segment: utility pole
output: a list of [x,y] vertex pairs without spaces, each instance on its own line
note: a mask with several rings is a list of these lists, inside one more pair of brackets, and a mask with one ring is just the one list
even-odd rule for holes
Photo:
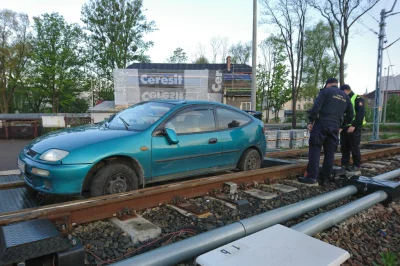
[[391,66],[395,66],[393,65],[389,65],[388,68],[387,76],[386,89],[384,96],[384,103],[383,120],[383,124],[385,124],[386,120],[386,110],[388,95],[388,89],[389,75],[389,71]]
[[253,0],[253,27],[252,48],[252,73],[251,94],[251,110],[256,111],[256,89],[257,81],[256,77],[257,69],[257,21],[257,0]]
[[383,8],[380,14],[381,16],[379,25],[380,27],[379,35],[378,52],[377,69],[376,84],[375,97],[374,114],[373,129],[372,136],[371,140],[379,140],[379,127],[381,107],[380,103],[380,99],[381,93],[380,88],[382,72],[382,56],[384,48],[383,46],[384,42],[385,32],[385,25],[386,27],[385,19],[389,16],[395,14],[391,14],[398,0],[395,1],[390,11],[386,12]]

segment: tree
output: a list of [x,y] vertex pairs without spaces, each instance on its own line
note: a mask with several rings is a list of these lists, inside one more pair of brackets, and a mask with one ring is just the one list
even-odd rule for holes
[[221,53],[223,46],[222,48],[223,43],[222,42],[222,38],[220,37],[212,37],[210,40],[211,51],[212,57],[212,61],[213,63],[217,63],[217,58]]
[[178,47],[179,48],[176,48],[172,55],[167,59],[167,62],[170,63],[186,63],[187,61],[187,57],[186,52],[184,52],[182,48]]
[[273,79],[273,86],[271,89],[271,108],[274,114],[275,122],[279,122],[279,112],[282,108],[284,104],[290,100],[291,96],[291,90],[289,86],[290,84],[286,78],[287,74],[287,70],[286,66],[282,63],[278,63],[275,67],[272,79]]
[[47,101],[51,103],[53,113],[59,112],[59,106],[64,107],[73,104],[82,91],[88,90],[88,85],[85,79],[83,68],[85,64],[85,58],[82,57],[83,51],[83,32],[77,24],[69,24],[58,13],[46,14],[34,18],[34,26],[35,36],[33,40],[33,45],[34,49],[32,56],[31,86],[32,90],[27,94],[28,97],[37,96],[35,93],[45,94]]
[[387,121],[394,122],[400,122],[400,96],[398,95],[393,94],[388,97],[387,106]]
[[227,59],[228,53],[228,39],[227,37],[223,37],[222,39],[221,37],[221,62],[225,63]]
[[27,15],[22,13],[17,13],[6,9],[0,10],[0,111],[3,113],[8,113],[16,90],[22,84],[23,74],[26,68],[27,61],[29,57],[30,50],[29,39],[30,41],[29,24],[29,19]]
[[323,40],[330,40],[330,27],[322,22],[319,22],[312,28],[305,31],[304,53],[303,84],[298,98],[307,99],[312,99],[316,97],[319,91],[323,86],[327,78],[337,76],[339,73],[339,67],[338,69],[339,61],[332,49],[333,45],[332,41],[320,41]]
[[334,50],[339,60],[340,84],[345,84],[344,80],[345,76],[345,57],[349,42],[349,38],[350,30],[354,23],[375,6],[380,0],[375,0],[367,1],[366,6],[361,4],[366,1],[358,0],[310,0],[311,6],[318,10],[323,17],[327,20],[330,28],[331,38],[333,41]]
[[198,64],[208,64],[210,63],[208,59],[204,56],[202,56],[196,59],[195,60],[193,63]]
[[89,49],[92,52],[90,60],[93,64],[92,70],[101,78],[108,80],[112,85],[113,77],[113,70],[126,68],[130,63],[137,62],[150,62],[149,56],[144,54],[154,43],[150,41],[144,41],[145,34],[155,31],[155,21],[148,22],[143,12],[143,0],[90,0],[82,8],[82,20],[85,25],[85,29],[90,33],[87,42]]
[[251,56],[252,50],[252,41],[245,43],[240,42],[236,44],[234,44],[230,47],[229,52],[231,55],[231,62],[234,64],[247,64]]
[[287,96],[288,90],[290,95],[290,89],[287,88],[287,68],[285,64],[285,47],[280,39],[273,35],[262,41],[260,45],[261,54],[263,58],[262,62],[259,66],[257,80],[258,85],[257,96],[258,106],[261,106],[262,111],[266,110],[266,121],[269,121],[269,111],[272,110],[275,115],[275,120],[277,120],[280,111],[284,103],[285,103],[291,99]]
[[292,127],[296,127],[296,104],[301,86],[304,61],[304,44],[306,24],[306,15],[308,8],[306,0],[278,0],[276,5],[273,7],[270,5],[268,0],[263,0],[263,3],[266,9],[262,12],[265,18],[263,23],[272,23],[278,26],[279,34],[285,47],[287,57],[290,64],[290,70],[291,74],[290,77],[292,96],[292,113],[293,111]]

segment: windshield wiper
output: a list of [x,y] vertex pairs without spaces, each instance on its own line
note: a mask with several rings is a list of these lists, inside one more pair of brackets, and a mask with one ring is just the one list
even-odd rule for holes
[[129,124],[121,117],[118,118],[123,122],[123,123],[127,131],[128,130],[129,130],[128,126],[129,128]]

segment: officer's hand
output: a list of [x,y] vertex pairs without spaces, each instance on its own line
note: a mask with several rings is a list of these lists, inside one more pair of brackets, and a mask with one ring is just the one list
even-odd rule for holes
[[355,127],[354,126],[350,126],[347,131],[347,133],[353,133],[355,129]]
[[341,128],[339,128],[339,135],[343,129]]
[[308,124],[307,127],[308,130],[311,131],[312,131],[313,127],[313,124]]

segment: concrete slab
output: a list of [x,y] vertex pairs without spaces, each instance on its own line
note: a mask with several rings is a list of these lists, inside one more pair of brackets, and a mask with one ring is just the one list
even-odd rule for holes
[[381,164],[384,165],[388,166],[391,165],[391,162],[385,161],[372,161],[371,163]]
[[277,197],[277,193],[273,193],[267,192],[261,190],[255,189],[252,189],[243,191],[245,193],[259,199],[263,200],[267,200],[272,199],[276,197]]
[[271,188],[282,191],[282,192],[286,193],[290,192],[295,191],[298,189],[296,188],[291,186],[280,184],[274,184],[269,186],[271,187]]
[[311,187],[319,186],[319,185],[318,183],[310,184],[300,182],[296,180],[287,180],[287,182],[291,182],[296,184],[299,185]]
[[365,168],[376,168],[381,169],[387,167],[384,165],[379,164],[367,163],[363,163],[365,164],[361,164],[360,167]]
[[135,244],[141,243],[149,240],[157,238],[161,233],[161,228],[155,225],[149,221],[140,216],[130,219],[122,221],[117,218],[110,218],[109,221],[110,222],[131,236],[131,241]]
[[19,175],[21,173],[20,170],[16,169],[17,170],[12,170],[0,171],[0,176],[13,175]]

